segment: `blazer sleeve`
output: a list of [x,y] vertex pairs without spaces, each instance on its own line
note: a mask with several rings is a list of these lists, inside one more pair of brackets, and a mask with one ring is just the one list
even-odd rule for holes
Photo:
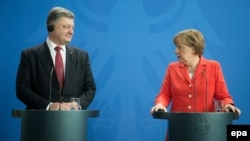
[[49,103],[49,101],[43,97],[38,95],[38,94],[33,91],[32,87],[36,87],[33,85],[32,84],[32,79],[34,80],[37,75],[31,73],[35,71],[32,71],[32,68],[33,69],[31,64],[33,64],[31,62],[36,60],[34,51],[28,50],[26,50],[21,52],[21,57],[20,62],[17,73],[16,82],[16,92],[17,98],[27,106],[27,109],[46,109]]
[[83,65],[85,70],[84,73],[85,71],[84,83],[82,84],[84,84],[80,102],[81,104],[82,109],[86,109],[90,104],[93,100],[95,95],[96,87],[96,86],[92,72],[91,68],[90,61],[88,54],[89,53],[86,53],[84,59],[85,57],[84,61],[85,60]]
[[234,103],[230,94],[229,93],[224,77],[221,66],[220,65],[217,61],[215,67],[216,71],[215,75],[216,73],[215,88],[215,99],[219,100],[223,100],[225,104],[232,104]]
[[171,100],[171,93],[170,86],[171,88],[170,84],[171,86],[170,81],[170,69],[169,66],[165,74],[164,80],[163,80],[161,88],[159,94],[156,96],[155,105],[157,104],[161,104],[166,107],[168,106]]

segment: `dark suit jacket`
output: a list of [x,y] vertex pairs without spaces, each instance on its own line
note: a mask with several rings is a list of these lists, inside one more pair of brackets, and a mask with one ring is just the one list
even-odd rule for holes
[[94,98],[96,87],[92,73],[89,58],[88,53],[72,46],[66,45],[66,57],[65,80],[64,87],[61,91],[56,75],[51,55],[48,47],[46,42],[42,44],[35,47],[24,50],[21,54],[21,59],[18,70],[16,82],[16,92],[18,99],[24,103],[27,107],[27,109],[46,109],[46,108],[50,102],[69,102],[71,97],[80,97],[80,100],[82,109],[86,109]]

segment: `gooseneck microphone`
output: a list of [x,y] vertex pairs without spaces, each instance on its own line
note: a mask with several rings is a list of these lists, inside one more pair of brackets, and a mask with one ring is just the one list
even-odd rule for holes
[[196,96],[196,90],[195,79],[193,77],[193,81],[194,91],[194,102],[195,110],[195,114],[197,112],[196,107],[197,107]]
[[[49,91],[49,101],[52,102],[51,100],[52,94],[52,82],[53,78],[52,80],[54,69],[55,71],[55,67],[52,67],[51,70],[50,74],[50,78]],[[62,98],[61,97],[62,93],[62,89],[60,86],[59,95],[59,102],[60,104],[62,102]],[[61,110],[60,105],[59,103],[59,109],[60,110]]]
[[53,68],[52,66],[50,74],[50,78],[49,91],[49,101],[51,102],[52,88],[52,78],[54,70],[54,66]]
[[202,72],[205,77],[205,83],[206,87],[205,85],[205,90],[206,98],[205,96],[206,100],[205,98],[205,104],[206,112],[208,112],[208,103],[207,105],[208,101],[208,83],[207,76],[205,70],[202,71]]
[[61,94],[62,96],[62,89],[60,85],[59,96],[59,110],[61,110],[62,97]]

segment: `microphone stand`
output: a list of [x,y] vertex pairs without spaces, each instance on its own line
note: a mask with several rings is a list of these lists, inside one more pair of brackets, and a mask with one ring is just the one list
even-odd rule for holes
[[203,75],[205,76],[206,80],[206,91],[205,89],[206,93],[205,91],[206,95],[206,102],[205,100],[206,104],[205,102],[206,106],[205,109],[206,107],[206,112],[208,112],[208,103],[207,105],[208,101],[208,83],[207,76],[204,70],[203,71]]
[[61,109],[62,97],[61,99],[62,89],[60,85],[59,96],[59,111],[61,111]]
[[50,78],[49,91],[49,101],[51,102],[52,88],[52,78],[54,70],[54,66],[53,68],[52,66],[50,74]]

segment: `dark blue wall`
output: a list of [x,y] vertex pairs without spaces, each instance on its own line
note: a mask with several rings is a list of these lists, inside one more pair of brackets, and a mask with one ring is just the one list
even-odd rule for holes
[[21,51],[25,48],[38,44],[46,40],[47,35],[45,23],[48,12],[53,6],[62,6],[71,10],[75,13],[76,17],[75,22],[75,34],[71,44],[79,47],[89,52],[93,70],[97,85],[97,93],[94,101],[88,109],[98,109],[102,112],[99,118],[89,120],[89,141],[163,141],[167,122],[154,119],[150,116],[149,111],[158,92],[167,66],[169,62],[176,61],[172,39],[175,33],[187,28],[195,28],[200,30],[204,34],[206,42],[205,55],[206,58],[220,61],[231,95],[233,96],[236,104],[242,111],[241,118],[234,123],[246,124],[250,122],[250,113],[249,108],[250,96],[248,91],[250,82],[249,78],[250,68],[249,58],[250,50],[250,25],[249,21],[250,13],[250,1],[246,0],[229,1],[225,0],[202,1],[196,0],[177,0],[173,1],[167,0],[52,0],[35,1],[33,0],[2,0],[0,6],[1,17],[0,26],[0,39],[1,41],[0,62],[1,77],[0,82],[0,141],[15,141],[19,140],[20,132],[20,119],[11,117],[11,109],[22,109],[25,107],[22,103],[18,101],[15,95],[15,79]]

